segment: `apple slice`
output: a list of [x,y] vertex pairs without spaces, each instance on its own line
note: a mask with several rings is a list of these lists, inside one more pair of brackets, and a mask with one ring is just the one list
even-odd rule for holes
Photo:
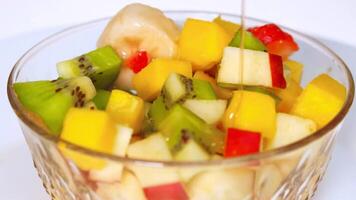
[[[195,140],[190,139],[187,144],[185,144],[181,150],[175,155],[175,160],[180,161],[205,161],[210,159],[210,155],[200,146],[194,141]],[[200,168],[188,167],[190,168],[179,168],[178,172],[181,178],[184,182],[188,182],[192,177],[202,171],[202,169]]]
[[267,165],[260,167],[262,168],[257,169],[255,183],[255,194],[257,194],[257,199],[272,199],[272,197],[277,190],[281,185],[284,178],[281,172],[278,168],[278,167],[272,164],[271,165]]
[[297,141],[315,132],[317,127],[315,122],[311,120],[283,113],[277,113],[277,124],[276,133],[273,139],[269,140],[267,143],[266,148],[268,149],[272,149],[287,145]]
[[214,124],[218,123],[223,116],[227,106],[227,101],[225,100],[205,100],[187,99],[183,105],[185,107],[209,124]]
[[244,85],[259,86],[281,88],[285,88],[286,84],[283,73],[283,64],[282,59],[280,56],[269,54],[265,52],[258,51],[245,49],[243,51],[243,64],[241,61],[241,55],[242,53],[240,48],[232,47],[227,47],[224,49],[224,53],[218,74],[217,79],[218,84],[224,87],[231,88],[235,88],[242,83]]
[[225,149],[224,157],[233,157],[256,153],[260,151],[261,143],[261,134],[256,132],[247,131],[238,129],[229,128],[228,131]]
[[[89,178],[92,180],[101,182],[105,182],[109,183],[118,181],[120,180],[123,168],[123,165],[118,163],[119,162],[108,161],[106,165],[103,169],[93,169],[89,171]],[[117,128],[117,134],[113,153],[116,155],[121,156],[125,156],[129,144],[133,133],[133,129],[130,128],[125,126],[118,125]]]
[[[148,160],[152,160],[169,161],[173,159],[168,147],[164,138],[161,134],[157,133],[146,138],[129,145],[127,152],[128,158],[135,158]],[[167,184],[170,183],[174,183],[179,181],[179,177],[176,169],[167,167],[163,168],[162,167],[148,166],[136,166],[128,166],[136,175],[140,181],[143,187],[148,187]]]
[[155,186],[144,188],[144,192],[147,198],[147,200],[189,200],[189,198],[182,184],[178,182],[176,183],[167,184],[163,185]]
[[146,198],[143,190],[139,182],[135,176],[130,172],[125,170],[123,173],[121,181],[117,183],[99,183],[97,184],[98,188],[97,187],[96,193],[101,199],[112,200],[146,200]]
[[254,173],[252,170],[244,169],[227,169],[223,170],[209,171],[196,176],[191,180],[187,186],[187,190],[191,200],[216,200],[239,199],[251,199],[253,194],[254,180]]

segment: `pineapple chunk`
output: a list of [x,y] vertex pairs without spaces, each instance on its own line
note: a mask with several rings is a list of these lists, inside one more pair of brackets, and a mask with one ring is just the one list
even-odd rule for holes
[[116,122],[120,124],[127,125],[132,128],[135,132],[139,131],[144,117],[144,101],[140,98],[123,91],[119,90],[113,90],[110,97],[107,105],[106,110]]
[[286,145],[290,144],[310,135],[316,131],[316,125],[314,121],[291,115],[282,113],[278,113],[277,116],[277,128],[275,136],[272,140],[268,141],[267,140],[267,144],[266,148],[268,149],[272,149],[280,147]]
[[287,77],[294,81],[298,84],[300,84],[302,76],[303,70],[303,64],[300,63],[296,61],[290,60],[288,60],[284,62],[284,65],[289,69],[290,73]]
[[283,89],[276,89],[276,92],[277,96],[281,98],[281,102],[278,105],[278,111],[280,112],[289,113],[299,95],[301,94],[303,89],[297,82],[292,79],[287,81],[287,88]]
[[218,87],[216,80],[212,77],[211,77],[202,71],[196,71],[193,77],[195,79],[201,80],[205,80],[209,82],[213,88],[215,92],[218,97],[218,98],[223,99],[230,99],[232,96],[232,91],[228,89],[223,88],[219,86]]
[[[175,160],[180,161],[205,161],[210,159],[210,157],[208,153],[200,146],[193,140],[189,140],[189,141],[175,156]],[[196,168],[192,167],[190,168],[182,168],[178,170],[178,172],[183,181],[188,182],[193,176],[197,174],[203,170],[202,168]]]
[[181,59],[186,60],[192,62],[193,66],[193,70],[206,70],[211,68],[221,60],[223,49],[227,46],[231,39],[224,29],[217,24],[213,22],[206,21],[195,19],[187,19],[184,25],[179,42],[178,47],[178,55]]
[[261,133],[264,138],[272,139],[274,136],[276,128],[276,119],[275,100],[270,96],[262,93],[249,91],[236,91],[233,93],[233,97],[225,113],[224,120],[224,128],[234,128],[251,131],[257,132]]
[[[98,151],[106,153],[112,153],[114,148],[114,143],[116,136],[116,126],[107,113],[103,111],[74,108],[71,108],[68,112],[65,118],[63,128],[62,134],[60,135],[61,139],[65,140],[74,144],[91,149],[91,150]],[[106,166],[106,162],[100,159],[67,149],[65,145],[61,143],[59,147],[65,155],[75,162],[80,168],[84,170],[95,169],[100,169]]]
[[344,86],[340,83],[326,74],[322,74],[317,77],[309,83],[302,93],[298,98],[291,111],[292,114],[300,116],[306,118],[310,119],[316,122],[319,129],[326,125],[329,122],[336,116],[342,107],[345,101],[346,97],[346,90]]
[[[161,134],[158,133],[150,136],[144,139],[129,145],[128,149],[127,154],[129,158],[136,158],[150,160],[154,160],[167,161],[174,160],[171,154],[164,138]],[[163,168],[158,167],[158,168],[147,166],[128,166],[136,175],[143,187],[147,187],[164,184],[178,182],[179,178],[177,171],[175,169],[167,167]]]
[[161,90],[166,80],[171,73],[177,73],[185,76],[191,78],[192,76],[192,67],[190,63],[183,61],[171,59],[159,58],[161,59],[155,59],[146,67],[137,74],[135,74],[132,81],[134,89],[137,91],[139,97],[143,98],[145,100],[150,101],[154,99],[159,96]]
[[222,20],[221,16],[216,17],[213,21],[213,22],[217,24],[224,29],[229,36],[231,40],[234,37],[236,32],[240,29],[240,25],[223,19]]

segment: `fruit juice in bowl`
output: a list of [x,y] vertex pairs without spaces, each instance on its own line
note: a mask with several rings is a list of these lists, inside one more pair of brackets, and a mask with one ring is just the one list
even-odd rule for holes
[[[215,199],[310,199],[326,169],[334,139],[353,100],[354,84],[349,70],[338,56],[317,41],[297,32],[255,19],[246,19],[246,28],[240,28],[238,16],[208,12],[166,12],[141,4],[131,4],[122,9],[112,19],[104,19],[73,27],[49,37],[31,49],[18,61],[9,78],[8,87],[9,100],[18,116],[36,168],[47,192],[54,199],[124,199],[171,200],[192,199],[202,200]],[[243,42],[244,49],[239,48]]]

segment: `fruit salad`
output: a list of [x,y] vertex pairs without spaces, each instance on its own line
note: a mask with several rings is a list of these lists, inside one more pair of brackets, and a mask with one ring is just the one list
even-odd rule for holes
[[[31,113],[37,124],[52,136],[87,149],[116,156],[142,160],[186,162],[207,162],[218,159],[229,159],[258,153],[288,145],[309,136],[329,123],[340,111],[346,99],[346,89],[339,81],[326,74],[318,75],[305,85],[300,84],[303,77],[303,61],[292,60],[292,55],[300,49],[297,42],[291,35],[275,24],[244,28],[234,22],[227,21],[219,16],[210,20],[188,18],[181,27],[157,9],[141,4],[131,4],[119,11],[106,26],[97,42],[97,49],[57,63],[58,78],[54,80],[43,80],[15,83],[13,87],[22,106]],[[206,172],[200,169],[168,169],[158,171],[154,168],[128,167],[118,163],[100,160],[69,150],[64,143],[58,142],[58,148],[64,156],[86,175],[86,179],[96,183],[95,189],[100,199],[174,200],[203,199],[244,199],[251,193],[257,176],[250,170],[229,170]]]

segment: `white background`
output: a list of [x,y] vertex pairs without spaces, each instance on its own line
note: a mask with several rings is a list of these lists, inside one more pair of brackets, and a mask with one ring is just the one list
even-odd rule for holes
[[[0,131],[0,200],[49,199],[44,192],[32,166],[31,160],[15,117],[7,101],[6,94],[6,80],[10,69],[18,57],[34,44],[48,35],[67,26],[115,14],[123,5],[134,1],[120,0],[41,0],[0,0]],[[268,20],[305,32],[321,39],[344,58],[355,74],[356,70],[356,1],[350,0],[247,0],[247,15]],[[351,131],[356,129],[352,122],[356,119],[354,108],[345,123],[345,126],[337,141],[334,155],[327,174],[319,189],[316,199],[325,200],[348,200],[355,199],[354,194],[356,187],[356,135]],[[155,0],[149,1],[139,1],[167,10],[206,10],[240,14],[239,0],[191,0],[187,1]]]

